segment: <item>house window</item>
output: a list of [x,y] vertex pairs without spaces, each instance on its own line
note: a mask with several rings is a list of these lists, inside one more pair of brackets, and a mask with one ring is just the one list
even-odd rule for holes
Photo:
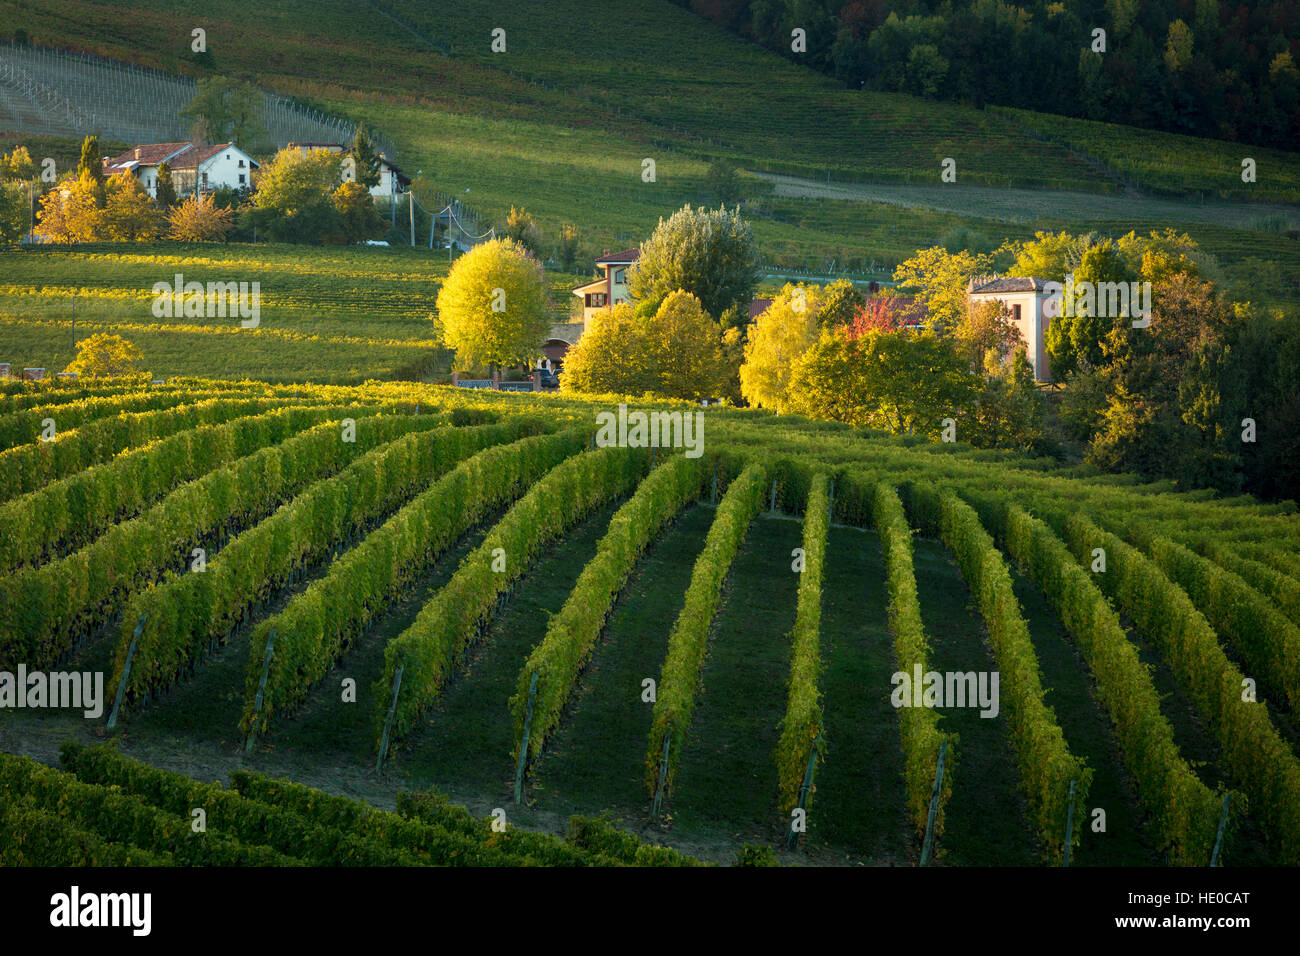
[[620,284],[624,283],[625,269],[619,269],[615,271],[613,282]]
[[1019,324],[1021,320],[1021,304],[1016,304],[1012,306],[1013,320],[1015,323]]
[[587,306],[593,308],[605,307],[607,300],[607,293],[589,293],[587,296]]
[[245,168],[245,161],[241,159],[241,160],[238,161],[238,168],[242,169]]
[[208,183],[208,174],[206,171],[202,173],[202,187],[207,189]]
[[246,182],[246,178],[245,174],[240,173],[238,177],[239,184],[243,186]]

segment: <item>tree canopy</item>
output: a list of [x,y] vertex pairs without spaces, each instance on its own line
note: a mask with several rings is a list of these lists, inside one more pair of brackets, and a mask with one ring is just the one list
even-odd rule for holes
[[457,368],[476,369],[489,366],[531,363],[539,354],[550,327],[549,287],[540,264],[523,247],[509,239],[497,239],[477,245],[454,263],[437,296],[437,322],[444,343],[456,352]]

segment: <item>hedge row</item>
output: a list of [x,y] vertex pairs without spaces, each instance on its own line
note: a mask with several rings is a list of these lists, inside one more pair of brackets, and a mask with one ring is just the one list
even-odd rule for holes
[[1245,676],[1227,659],[1212,628],[1183,590],[1167,578],[1152,561],[1114,535],[1100,529],[1077,512],[1066,519],[1066,533],[1072,549],[1079,561],[1091,561],[1092,548],[1105,548],[1108,570],[1099,576],[1103,588],[1133,620],[1136,627],[1155,643],[1195,706],[1210,725],[1221,745],[1223,766],[1249,798],[1251,806],[1273,848],[1276,861],[1291,865],[1300,864],[1300,763],[1273,726],[1263,703],[1243,701]]
[[1241,577],[1244,581],[1271,600],[1293,624],[1300,625],[1300,583],[1267,564],[1245,557],[1212,539],[1205,539],[1197,543],[1197,550],[1225,569]]
[[85,548],[39,567],[24,567],[0,578],[0,666],[22,659],[31,667],[47,667],[74,644],[77,639],[111,619],[130,595],[157,579],[167,566],[188,562],[192,547],[217,533],[238,529],[261,518],[308,483],[331,474],[362,453],[409,432],[446,424],[442,416],[378,416],[366,419],[358,425],[355,443],[340,442],[339,422],[325,422],[275,445],[264,448],[179,487],[138,517],[113,526]]
[[[999,671],[1001,704],[1010,726],[1010,733],[1035,828],[1050,860],[1062,858],[1071,781],[1075,783],[1076,806],[1085,807],[1093,773],[1081,758],[1071,753],[1055,714],[1045,701],[1040,669],[1030,634],[1015,593],[1010,571],[974,509],[948,489],[938,494],[942,538],[952,551],[983,618]],[[1074,827],[1071,846],[1078,846],[1082,827]],[[922,488],[917,495],[934,496],[933,488]]]
[[319,823],[287,807],[250,800],[235,791],[156,768],[126,758],[110,745],[86,747],[69,741],[61,746],[61,759],[65,768],[86,784],[102,788],[112,788],[139,799],[165,813],[189,819],[194,809],[204,810],[206,832],[194,835],[194,840],[223,838],[266,849],[314,866],[418,866],[424,863],[415,853],[392,847],[362,835]]
[[633,834],[616,827],[607,821],[574,814],[570,819],[566,842],[582,851],[603,856],[629,866],[648,867],[694,867],[705,865],[700,861],[670,848],[645,843]]
[[1119,618],[1095,582],[1094,575],[1074,561],[1064,543],[1042,522],[1014,504],[989,512],[1008,551],[1044,593],[1079,648],[1096,683],[1097,695],[1110,719],[1125,764],[1152,819],[1157,845],[1178,865],[1207,865],[1213,848],[1222,796],[1204,785],[1180,753],[1171,726],[1161,710],[1159,694],[1136,648],[1128,639]]
[[177,813],[164,811],[135,796],[112,787],[95,785],[27,758],[0,753],[0,791],[6,803],[18,794],[79,829],[92,831],[101,839],[110,843],[134,846],[158,857],[169,853],[175,866],[293,866],[302,861],[259,845],[249,845],[216,831],[198,835],[191,828],[190,806]]
[[[248,665],[242,731],[264,733],[275,714],[298,705],[373,618],[382,613],[417,573],[486,514],[522,493],[523,489],[580,448],[584,436],[572,430],[562,434],[528,438],[487,449],[467,458],[392,516],[354,548],[335,559],[325,573],[277,614],[262,621],[254,631]],[[513,422],[481,429],[464,429],[465,446],[453,452],[450,446],[440,449],[440,457],[455,461],[482,447],[517,437],[521,425]],[[255,706],[270,630],[276,631],[268,677],[260,709]]]
[[1239,660],[1257,676],[1264,685],[1286,700],[1292,712],[1300,712],[1300,629],[1262,595],[1236,574],[1181,545],[1140,526],[1131,536],[1170,579],[1182,588],[1220,636],[1229,642]]
[[110,460],[120,452],[203,425],[220,424],[239,418],[293,405],[304,406],[310,403],[288,399],[222,397],[175,407],[97,419],[77,429],[59,431],[54,440],[32,442],[0,452],[0,502],[34,491],[52,482]]
[[49,407],[39,406],[0,415],[0,452],[22,444],[38,441],[44,429],[43,420],[55,417],[58,430],[65,431],[78,428],[95,419],[126,413],[167,408],[192,402],[198,399],[217,397],[222,393],[205,387],[202,391],[172,388],[136,391],[118,395],[94,396]]
[[161,866],[172,865],[172,858],[169,852],[154,853],[125,844],[106,841],[97,834],[73,823],[53,811],[33,805],[27,795],[10,793],[0,800],[0,866],[82,867]]
[[754,461],[731,482],[716,511],[703,548],[694,565],[683,607],[669,636],[667,653],[656,694],[646,758],[646,784],[651,795],[657,790],[665,737],[670,739],[664,792],[670,791],[693,712],[712,620],[718,609],[724,582],[750,525],[763,506],[768,474],[765,465]]
[[642,481],[633,495],[612,518],[594,556],[583,569],[560,612],[550,619],[544,638],[531,653],[520,671],[516,694],[508,701],[514,722],[516,759],[520,750],[532,675],[538,676],[528,747],[530,759],[539,756],[545,743],[558,724],[580,674],[588,660],[617,595],[644,550],[670,520],[698,496],[703,476],[700,460],[674,455]]
[[113,524],[135,514],[183,482],[189,481],[264,447],[272,445],[325,420],[372,415],[378,408],[290,407],[217,425],[206,425],[165,438],[0,505],[0,573],[25,564],[38,564],[49,556],[84,545]]
[[[907,522],[901,501],[895,489],[886,481],[876,485],[872,520],[881,541],[887,578],[889,626],[894,636],[895,656],[899,670],[910,677],[917,672],[927,673],[928,644],[923,628],[913,564],[912,530]],[[935,841],[942,834],[946,815],[946,804],[951,794],[955,765],[957,736],[940,730],[938,713],[930,707],[899,707],[904,763],[904,774],[909,815],[919,835],[924,834],[941,744],[947,742],[943,780],[935,822]]]
[[114,686],[119,679],[139,616],[147,616],[127,686],[131,699],[171,684],[214,642],[223,641],[255,605],[283,586],[297,570],[328,555],[331,549],[412,495],[418,489],[476,449],[518,434],[533,425],[522,420],[507,424],[411,433],[367,453],[332,477],[317,481],[266,519],[230,540],[207,564],[205,573],[172,574],[135,596],[124,613],[115,662]]
[[829,475],[821,473],[814,476],[808,496],[803,528],[804,569],[799,581],[795,624],[790,635],[791,666],[788,687],[787,709],[780,726],[781,732],[776,751],[782,813],[787,815],[795,808],[812,751],[823,729],[821,696],[819,690],[822,662],[820,652],[820,630],[823,570],[830,517]]
[[[391,690],[398,666],[404,667],[390,740],[402,739],[420,715],[434,701],[466,650],[487,625],[495,605],[544,548],[594,508],[628,492],[646,472],[649,456],[641,450],[606,446],[577,455],[556,466],[529,490],[488,533],[480,547],[466,557],[454,576],[423,607],[410,627],[385,647],[385,670],[374,688],[377,705],[375,716],[376,741],[380,740],[392,696]],[[494,560],[504,562],[504,570],[493,571]]]

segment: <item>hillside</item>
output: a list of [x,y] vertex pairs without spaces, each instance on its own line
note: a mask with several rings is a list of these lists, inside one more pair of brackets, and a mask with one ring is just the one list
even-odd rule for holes
[[[896,94],[857,92],[745,42],[670,2],[616,2],[594,11],[576,0],[526,7],[484,0],[442,8],[412,2],[279,4],[272,10],[219,0],[195,10],[220,72],[237,73],[354,119],[365,119],[395,140],[404,169],[425,171],[416,188],[458,194],[500,223],[511,204],[528,206],[551,242],[561,222],[578,223],[587,255],[643,239],[658,218],[684,203],[714,201],[703,176],[709,162],[720,156],[745,169],[842,182],[895,183],[915,191],[907,209],[877,201],[817,201],[779,196],[768,181],[744,179],[762,253],[772,266],[813,269],[889,270],[907,254],[963,226],[995,243],[1046,228],[1117,231],[1177,224],[1217,257],[1237,295],[1266,304],[1300,295],[1300,242],[1283,234],[1299,225],[1300,163],[1292,153],[1252,148],[1260,181],[1241,183],[1241,147],[1233,144],[1003,109],[979,109]],[[202,72],[186,55],[188,33],[161,0],[130,5],[40,0],[28,4],[0,3],[6,22],[39,40],[165,68]],[[1218,223],[1210,210],[1186,217],[1135,201],[1128,224],[1090,212],[1089,194],[1114,193],[1134,187],[1185,200],[1223,199],[1282,202]],[[1069,197],[1045,197],[1033,215],[1009,224],[976,197],[956,212],[939,177],[941,159],[952,157],[963,186],[1069,190]],[[492,53],[492,29],[506,28],[506,53]],[[656,161],[656,181],[642,182],[642,160]]]

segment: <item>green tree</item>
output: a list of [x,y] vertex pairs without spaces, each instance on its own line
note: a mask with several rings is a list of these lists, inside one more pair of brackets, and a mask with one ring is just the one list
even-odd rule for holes
[[724,159],[718,158],[711,163],[706,174],[706,182],[715,199],[723,206],[738,204],[741,198],[741,185],[735,167]]
[[364,185],[355,181],[341,183],[332,193],[332,201],[339,214],[340,228],[338,239],[344,244],[353,244],[368,239],[375,239],[387,232],[387,225],[375,207],[372,197]]
[[106,185],[106,200],[105,207],[98,219],[97,238],[113,241],[146,241],[158,238],[162,234],[163,221],[159,211],[133,174],[128,171],[113,175]]
[[506,237],[523,247],[532,255],[536,256],[540,247],[541,233],[534,217],[522,207],[517,209],[512,204],[507,218]]
[[132,375],[141,371],[143,356],[137,346],[117,334],[97,333],[77,343],[77,355],[64,371],[77,374],[81,378],[94,378]]
[[548,284],[541,266],[522,246],[508,238],[479,244],[455,262],[437,297],[438,322],[443,342],[456,352],[456,361],[460,369],[529,363],[539,354],[550,327]]
[[355,133],[350,152],[355,164],[356,181],[369,189],[378,186],[381,178],[381,167],[380,156],[367,128],[364,124],[359,124]]
[[865,307],[865,296],[849,279],[840,279],[829,284],[821,293],[821,303],[818,312],[818,322],[823,328],[847,325],[853,322],[858,313]]
[[[1088,296],[1076,294],[1073,302],[1062,301],[1061,314],[1052,318],[1043,338],[1054,377],[1063,378],[1076,371],[1099,367],[1105,360],[1102,343],[1112,328],[1119,324],[1129,324],[1133,311],[1132,303],[1118,315],[1108,315],[1099,295]],[[1111,239],[1087,248],[1074,275],[1076,284],[1089,283],[1084,289],[1096,290],[1102,283],[1128,283],[1134,278],[1118,248]]]
[[166,209],[175,205],[177,199],[170,164],[163,162],[157,167],[157,180],[155,190],[155,198],[158,204]]
[[706,313],[696,296],[679,290],[667,296],[652,316],[642,317],[626,302],[596,313],[588,330],[566,356],[563,389],[574,392],[637,395],[650,394],[681,399],[732,398],[736,391],[737,364],[734,351],[727,346],[721,326]]
[[573,224],[563,224],[559,230],[556,257],[560,264],[562,271],[572,273],[578,257],[581,235],[577,226]]
[[932,333],[872,332],[854,338],[847,329],[824,331],[817,343],[796,361],[790,384],[792,410],[810,417],[884,429],[896,434],[940,434],[944,417],[973,426],[973,411],[980,383],[951,341]]
[[936,246],[916,253],[895,268],[894,277],[903,289],[914,293],[917,299],[926,309],[929,327],[937,331],[950,330],[961,322],[966,313],[968,284],[971,276],[988,273],[992,268],[992,254],[975,254],[965,250],[954,254],[941,247]]
[[262,119],[265,97],[261,90],[251,84],[231,78],[218,76],[198,79],[196,95],[179,114],[194,123],[194,135],[197,140],[211,144],[233,141],[247,152],[261,152],[270,139]]
[[83,142],[77,169],[78,178],[88,177],[97,183],[103,183],[103,168],[97,136],[92,135],[86,137]]
[[740,310],[731,315],[746,315],[756,284],[756,249],[751,226],[739,216],[739,211],[695,209],[688,204],[666,220],[662,219],[648,240],[641,246],[639,259],[628,271],[628,288],[634,297],[654,308],[674,291],[688,291],[698,298],[710,316],[721,317],[734,307]]
[[825,308],[818,287],[786,284],[766,310],[757,317],[749,329],[744,348],[744,360],[739,370],[740,392],[745,401],[754,406],[773,409],[778,413],[786,413],[791,410],[790,380],[795,362],[818,341],[819,321]]
[[332,198],[340,178],[340,156],[325,150],[300,151],[287,149],[279,152],[262,170],[252,208],[245,213],[249,223],[273,241],[319,243],[340,232],[340,217]]

